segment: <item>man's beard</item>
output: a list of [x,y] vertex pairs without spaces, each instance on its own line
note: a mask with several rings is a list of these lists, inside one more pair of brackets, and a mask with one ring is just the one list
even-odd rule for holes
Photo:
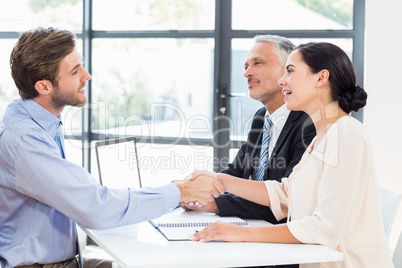
[[[54,107],[57,108],[63,108],[68,105],[71,106],[80,107],[84,106],[87,102],[86,98],[83,100],[79,98],[79,94],[78,91],[76,92],[60,93],[60,89],[58,85],[54,85],[54,93],[55,93],[52,97],[52,102]],[[80,89],[84,88],[86,83],[84,83]]]

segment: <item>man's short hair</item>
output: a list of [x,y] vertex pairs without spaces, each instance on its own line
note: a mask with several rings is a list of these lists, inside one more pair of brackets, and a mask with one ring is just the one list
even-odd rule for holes
[[10,60],[11,73],[20,95],[24,99],[32,99],[39,95],[35,87],[36,82],[42,80],[49,80],[53,85],[57,86],[58,82],[57,78],[59,71],[61,61],[68,55],[74,51],[76,36],[72,32],[65,30],[61,30],[54,28],[43,28],[39,28],[27,31],[21,34],[11,53]]
[[281,63],[281,64],[285,64],[288,57],[290,53],[294,50],[295,46],[290,40],[284,37],[276,35],[258,35],[254,37],[254,39],[255,43],[266,42],[274,43],[276,46],[276,53],[278,56]]

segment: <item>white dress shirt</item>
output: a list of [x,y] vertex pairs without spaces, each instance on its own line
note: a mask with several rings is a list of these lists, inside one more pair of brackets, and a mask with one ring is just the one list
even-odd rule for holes
[[266,112],[266,115],[269,115],[271,121],[272,121],[273,125],[271,131],[271,137],[269,142],[268,159],[272,154],[274,148],[283,128],[285,124],[290,113],[290,112],[291,111],[286,108],[286,104],[285,104],[276,110],[271,114],[268,113],[268,109]]

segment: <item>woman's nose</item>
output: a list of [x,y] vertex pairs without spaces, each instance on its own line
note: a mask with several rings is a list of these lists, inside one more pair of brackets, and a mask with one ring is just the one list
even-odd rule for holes
[[285,81],[284,76],[286,75],[284,75],[277,81],[279,82],[277,82],[279,86],[283,87],[285,85]]

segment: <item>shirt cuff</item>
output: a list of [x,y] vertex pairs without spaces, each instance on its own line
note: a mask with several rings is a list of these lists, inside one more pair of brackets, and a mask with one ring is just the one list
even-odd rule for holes
[[287,217],[288,210],[281,200],[281,198],[277,191],[276,187],[277,187],[278,183],[277,181],[267,180],[268,181],[264,181],[264,183],[266,187],[270,201],[270,208],[273,214],[277,220],[278,221]]
[[164,200],[165,212],[175,209],[180,202],[181,193],[178,187],[174,183],[170,183],[159,187],[158,188],[163,195],[164,196]]

